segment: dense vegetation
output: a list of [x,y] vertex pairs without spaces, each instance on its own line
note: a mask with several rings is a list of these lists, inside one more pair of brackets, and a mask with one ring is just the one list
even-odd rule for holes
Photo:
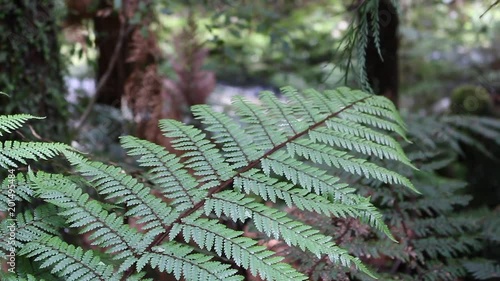
[[[315,0],[311,1],[128,1],[0,1],[0,92],[0,177],[0,221],[1,280],[495,280],[500,279],[500,177],[500,132],[498,84],[500,54],[495,47],[500,41],[497,1],[440,1],[430,4],[420,0],[402,1],[380,0],[362,1]],[[234,86],[246,95],[233,95]],[[94,87],[83,86],[95,77]]]

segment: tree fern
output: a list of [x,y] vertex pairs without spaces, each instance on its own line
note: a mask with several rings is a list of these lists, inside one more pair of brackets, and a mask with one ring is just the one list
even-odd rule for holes
[[[144,273],[154,269],[188,280],[240,280],[244,278],[231,265],[267,280],[303,280],[309,277],[298,270],[242,232],[231,228],[231,223],[247,223],[259,231],[263,239],[274,239],[333,264],[339,268],[375,277],[359,258],[338,244],[335,238],[283,210],[283,205],[315,213],[322,218],[359,220],[376,230],[377,235],[395,240],[381,214],[367,197],[360,196],[354,183],[345,174],[365,180],[376,180],[410,192],[417,191],[406,177],[382,166],[381,161],[404,164],[409,170],[414,168],[390,133],[394,132],[405,138],[405,126],[393,105],[386,98],[344,88],[321,93],[311,90],[301,94],[293,88],[283,88],[284,100],[280,100],[267,91],[259,95],[263,105],[252,104],[238,97],[234,101],[236,120],[202,105],[192,107],[194,115],[203,125],[200,129],[172,120],[161,120],[159,126],[165,136],[171,139],[173,151],[169,152],[157,145],[129,136],[120,138],[122,145],[146,170],[144,182],[129,175],[121,168],[90,160],[62,146],[55,146],[53,153],[61,151],[81,177],[29,171],[28,181],[32,196],[47,205],[57,207],[57,218],[64,217],[64,228],[76,229],[112,259],[108,260],[98,258],[99,251],[82,249],[69,244],[48,229],[34,236],[32,241],[20,241],[21,253],[59,276],[73,280],[100,279],[142,280]],[[13,146],[18,160],[53,156],[46,147],[41,155],[28,150],[34,157],[18,151],[22,146]],[[153,187],[167,199],[156,198],[151,191]],[[136,224],[126,223],[131,219],[138,219]]]

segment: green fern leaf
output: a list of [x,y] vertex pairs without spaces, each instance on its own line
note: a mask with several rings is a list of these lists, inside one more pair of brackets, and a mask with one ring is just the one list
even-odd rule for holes
[[120,280],[120,276],[113,272],[113,266],[103,264],[98,257],[91,251],[84,251],[82,248],[69,245],[56,236],[45,235],[38,239],[25,245],[19,254],[34,258],[35,261],[44,261],[40,266],[41,268],[52,267],[51,272],[69,281],[80,280],[99,280],[103,281],[116,280]]
[[[9,201],[21,201],[32,202],[33,192],[29,184],[26,180],[24,175],[21,173],[17,173],[13,179],[8,177],[4,179],[1,186],[0,195],[0,212],[6,212],[12,203],[9,204]],[[9,188],[12,184],[15,188],[15,193],[13,188]]]
[[237,270],[230,269],[228,265],[211,260],[211,257],[205,255],[193,253],[193,249],[188,246],[173,242],[169,242],[159,246],[154,247],[151,252],[146,253],[137,261],[137,269],[140,271],[146,264],[150,264],[153,268],[157,268],[162,272],[172,273],[178,281],[183,277],[187,280],[194,281],[219,280],[223,281],[244,280],[241,276],[235,275]]
[[36,160],[41,159],[45,160],[51,158],[64,151],[71,150],[73,149],[65,144],[57,143],[24,142],[12,141],[7,141],[0,145],[0,166],[4,168],[15,167],[19,167],[15,162],[19,162],[26,165],[26,160]]
[[166,205],[161,199],[150,194],[150,190],[129,175],[125,174],[121,168],[111,166],[98,162],[92,162],[85,159],[76,153],[66,152],[64,154],[71,164],[76,166],[78,171],[84,176],[90,177],[90,182],[94,184],[99,194],[106,195],[107,200],[118,198],[116,204],[124,203],[127,207],[127,211],[123,216],[130,217],[141,217],[136,223],[143,224],[142,229],[148,230],[150,235],[163,233],[176,218],[177,214],[171,212],[171,208]]
[[204,184],[199,188],[204,189],[208,189],[218,185],[222,181],[229,179],[234,173],[213,143],[207,140],[201,130],[197,129],[192,126],[188,126],[174,120],[160,120],[160,127],[166,137],[173,138],[172,142],[172,146],[179,151],[187,151],[181,156],[187,158],[184,163],[186,167],[195,170],[194,174],[202,177],[198,180]]
[[463,263],[464,267],[476,278],[480,280],[488,280],[494,278],[500,278],[500,265],[489,260],[481,259],[476,259],[478,260],[467,261]]
[[245,198],[244,195],[231,191],[225,191],[215,195],[205,203],[205,212],[208,216],[212,211],[218,216],[224,214],[235,221],[240,220],[252,219],[257,229],[268,236],[277,239],[283,239],[286,244],[293,246],[297,246],[303,250],[307,250],[319,257],[324,254],[328,256],[332,262],[340,264],[346,267],[353,265],[358,269],[373,277],[374,276],[362,263],[358,258],[352,256],[345,250],[335,245],[331,237],[320,234],[319,231],[303,223],[288,218],[286,213],[277,210],[256,202],[250,198]]
[[94,241],[93,244],[105,248],[107,253],[114,253],[113,259],[128,259],[123,264],[121,270],[125,270],[129,268],[136,259],[135,256],[145,249],[147,245],[152,242],[154,236],[139,233],[124,223],[124,218],[116,215],[115,213],[108,213],[97,201],[90,199],[88,194],[85,193],[72,182],[61,175],[52,175],[41,172],[34,174],[30,172],[30,179],[34,185],[34,189],[40,198],[65,210],[59,214],[67,218],[66,222],[72,227],[83,227],[80,231],[82,233],[92,232],[88,239]]
[[174,225],[170,237],[172,240],[180,231],[185,241],[193,240],[200,248],[204,248],[210,251],[214,251],[220,256],[224,256],[228,259],[234,261],[237,265],[249,270],[256,277],[258,273],[263,280],[304,280],[308,278],[297,271],[288,264],[279,262],[284,258],[274,256],[274,252],[268,250],[262,246],[258,246],[256,241],[242,236],[242,232],[230,229],[215,220],[211,220],[200,218],[199,219],[188,217],[179,224]]
[[252,170],[242,174],[234,180],[234,186],[248,193],[252,192],[267,201],[276,202],[277,198],[282,200],[290,207],[294,206],[304,211],[312,211],[329,216],[341,217],[343,218],[359,216],[360,219],[383,233],[392,240],[396,241],[385,224],[382,216],[377,210],[369,201],[369,199],[361,198],[353,194],[346,193],[341,196],[350,198],[346,201],[350,203],[333,202],[326,198],[313,193],[309,193],[303,189],[294,188],[294,185],[271,178],[258,172],[258,170]]
[[38,117],[28,114],[17,114],[15,115],[4,115],[0,116],[0,136],[3,136],[3,133],[10,133],[15,130],[21,128],[26,121],[33,119],[45,119],[42,117]]
[[171,203],[179,212],[192,207],[206,196],[206,191],[201,190],[196,188],[198,184],[195,178],[190,175],[188,171],[176,156],[166,151],[164,147],[130,136],[121,137],[122,146],[128,150],[128,154],[132,156],[140,156],[138,161],[142,167],[154,167],[148,171],[147,178],[157,185],[166,197],[173,200]]

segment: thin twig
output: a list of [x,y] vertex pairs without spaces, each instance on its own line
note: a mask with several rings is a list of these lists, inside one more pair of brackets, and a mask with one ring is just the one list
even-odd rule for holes
[[483,11],[483,15],[482,13],[479,18],[481,18],[490,10],[495,6],[499,4],[500,2],[500,0],[497,0],[497,1],[490,5],[484,13]]
[[122,23],[119,33],[118,41],[113,52],[110,62],[105,72],[100,79],[98,84],[94,95],[90,101],[81,117],[78,122],[75,130],[78,132],[82,127],[89,117],[102,89],[108,80],[118,60],[126,36],[129,32],[131,28],[126,28],[127,22],[124,20]]

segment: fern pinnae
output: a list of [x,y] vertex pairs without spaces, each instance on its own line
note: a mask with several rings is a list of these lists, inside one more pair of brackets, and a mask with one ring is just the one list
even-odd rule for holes
[[120,140],[123,147],[128,150],[128,154],[132,156],[141,156],[137,160],[142,167],[154,167],[148,171],[147,178],[159,187],[163,193],[167,198],[172,199],[170,205],[174,206],[177,211],[181,212],[192,207],[200,200],[206,196],[206,191],[201,190],[196,188],[198,184],[195,178],[189,172],[179,160],[177,156],[166,151],[164,147],[158,145],[132,136],[123,136]]
[[44,119],[44,117],[38,117],[28,114],[17,114],[13,115],[1,115],[0,118],[0,136],[3,136],[3,133],[10,133],[20,128],[28,121],[34,119]]
[[47,234],[58,235],[57,229],[63,225],[61,219],[57,215],[54,206],[46,204],[31,210],[27,210],[24,212],[17,214],[15,218],[15,231],[16,229],[15,241],[11,241],[10,232],[8,226],[13,221],[4,220],[0,222],[0,252],[6,257],[12,247],[21,248],[23,247],[25,243],[39,239],[42,235]]
[[259,246],[255,240],[242,236],[243,232],[233,230],[219,223],[220,221],[201,218],[192,215],[186,218],[179,224],[173,227],[170,237],[172,240],[180,231],[185,241],[193,240],[200,248],[204,248],[210,251],[215,251],[220,257],[224,256],[228,259],[233,261],[237,265],[249,270],[255,276],[259,275],[264,280],[305,280],[307,277],[300,273],[288,264],[280,262],[283,258],[281,257],[276,257],[274,252],[268,250],[263,246]]
[[405,122],[404,122],[399,114],[396,110],[392,110],[380,107],[377,107],[372,105],[368,103],[360,103],[353,106],[353,110],[374,116],[376,116],[385,120],[388,120],[393,122],[406,131],[406,127]]
[[188,126],[175,120],[160,120],[160,127],[166,137],[173,138],[172,142],[172,146],[178,150],[187,151],[181,157],[185,158],[184,163],[187,168],[191,168],[195,170],[195,175],[202,176],[200,181],[205,183],[200,188],[205,189],[209,189],[217,185],[233,176],[234,172],[230,167],[214,144],[205,138],[205,134],[200,130],[192,126]]
[[35,174],[30,171],[29,176],[34,185],[34,188],[40,198],[63,209],[60,215],[67,217],[66,221],[70,227],[82,227],[81,233],[85,233],[93,231],[89,238],[93,241],[93,244],[103,248],[107,248],[106,252],[115,254],[113,259],[126,259],[125,265],[131,265],[136,260],[136,256],[152,241],[153,236],[139,233],[134,229],[123,223],[124,219],[114,213],[108,213],[97,201],[90,199],[88,194],[84,192],[69,180],[60,175],[52,175],[41,172]]
[[464,267],[476,278],[480,280],[488,280],[492,278],[500,278],[500,264],[496,263],[492,261],[481,259],[477,259],[475,260],[467,261],[463,263]]
[[119,281],[120,275],[115,273],[111,265],[106,265],[100,261],[99,257],[90,250],[84,251],[82,248],[67,244],[58,237],[48,235],[44,235],[39,239],[29,243],[23,247],[19,254],[29,257],[35,257],[34,261],[38,260],[43,261],[40,267],[43,268],[50,266],[52,268],[51,272],[70,281],[79,280],[90,280],[113,281]]
[[366,16],[362,16],[358,25],[356,35],[358,40],[356,42],[356,46],[355,48],[357,52],[357,63],[359,67],[359,78],[362,89],[370,93],[373,93],[373,89],[372,89],[367,75],[366,66],[366,50],[368,45],[368,41],[369,31],[368,24]]
[[304,139],[300,139],[288,145],[288,152],[292,155],[302,156],[318,164],[326,163],[327,164],[346,171],[352,174],[363,176],[369,179],[372,177],[389,184],[400,184],[409,188],[418,193],[411,182],[407,178],[385,168],[379,166],[364,159],[356,158],[346,152],[333,149],[331,147],[321,144],[314,143],[310,140]]
[[389,136],[385,134],[379,132],[373,129],[355,122],[344,119],[339,118],[335,118],[327,121],[326,124],[327,128],[343,133],[347,134],[371,141],[372,142],[389,147],[396,150],[400,153],[404,153],[399,143]]
[[315,142],[320,142],[348,150],[355,150],[356,152],[370,156],[374,155],[380,159],[389,159],[398,161],[412,167],[413,166],[400,147],[399,148],[394,148],[382,145],[375,142],[346,133],[336,131],[322,127],[314,130],[309,133],[310,139]]
[[25,175],[22,173],[18,173],[14,178],[16,189],[14,196],[9,192],[10,188],[8,188],[10,184],[8,177],[3,180],[0,186],[0,212],[6,212],[9,207],[9,203],[13,198],[16,201],[25,201],[30,203],[33,198],[33,191],[26,179]]
[[296,116],[301,116],[305,124],[309,125],[314,124],[321,121],[327,114],[321,112],[316,104],[313,99],[312,101],[303,99],[303,97],[299,96],[297,90],[291,87],[282,87],[283,94],[290,100],[290,105],[291,109]]
[[44,204],[32,210],[28,210],[23,213],[16,214],[16,240],[23,243],[36,240],[44,234],[58,235],[58,228],[63,227],[63,220],[57,213],[57,209],[54,205]]
[[137,263],[137,270],[141,271],[144,266],[148,263],[153,268],[157,268],[163,272],[172,273],[177,280],[181,280],[181,276],[190,281],[204,281],[209,280],[232,281],[243,280],[242,276],[235,275],[237,271],[229,268],[229,265],[214,261],[209,256],[193,253],[193,248],[189,246],[174,242],[167,242],[160,246],[156,246],[141,256]]
[[145,224],[142,229],[159,234],[166,230],[173,221],[177,214],[164,202],[160,199],[150,194],[150,189],[146,187],[135,179],[123,172],[121,168],[107,165],[99,162],[91,162],[75,153],[66,152],[65,155],[72,165],[76,166],[77,169],[83,176],[90,177],[90,183],[93,183],[99,194],[106,195],[106,200],[118,198],[117,204],[125,203],[128,209],[124,216],[129,217],[135,216],[141,218],[136,222],[140,224]]
[[386,225],[382,216],[369,200],[364,198],[360,199],[356,195],[351,196],[347,193],[343,194],[344,197],[350,197],[349,203],[345,203],[338,201],[333,202],[326,197],[311,193],[304,189],[294,188],[293,184],[283,182],[260,173],[256,170],[250,170],[235,179],[234,184],[236,188],[243,191],[248,194],[253,193],[268,201],[275,203],[277,198],[282,200],[290,207],[294,206],[303,211],[310,211],[325,215],[329,217],[332,216],[344,218],[351,217],[359,217],[361,221],[365,222],[383,233],[393,241],[397,242]]
[[358,258],[352,256],[345,250],[335,245],[331,237],[322,234],[308,225],[302,223],[288,218],[286,213],[277,210],[256,202],[250,198],[245,198],[243,194],[237,193],[233,191],[225,191],[213,195],[213,198],[208,199],[205,205],[205,213],[209,214],[213,211],[218,215],[224,214],[235,221],[239,220],[244,222],[247,218],[251,218],[256,228],[268,236],[277,239],[282,239],[289,245],[296,246],[303,250],[309,251],[319,257],[324,254],[328,255],[331,261],[346,267],[353,265],[358,269],[373,277],[374,276],[362,263]]
[[382,119],[378,117],[367,114],[362,112],[358,112],[353,110],[343,111],[339,117],[365,125],[372,126],[372,127],[397,133],[400,136],[406,141],[408,141],[405,133],[405,129],[394,123],[387,120]]
[[298,121],[295,117],[292,110],[287,106],[283,106],[283,102],[279,101],[275,94],[269,91],[264,91],[260,93],[259,98],[262,102],[264,107],[267,111],[268,115],[271,119],[280,120],[279,123],[274,124],[280,129],[284,128],[284,134],[288,137],[292,136],[305,129],[303,122]]
[[240,97],[235,97],[233,101],[233,105],[236,109],[236,113],[246,125],[245,130],[246,134],[252,137],[254,147],[259,151],[263,152],[268,151],[286,140],[286,138],[281,131],[275,129],[274,124],[267,118],[265,118],[265,113],[261,108],[251,105]]
[[233,120],[226,115],[212,110],[208,105],[197,105],[192,107],[192,112],[195,117],[203,122],[206,130],[214,134],[213,136],[214,142],[221,145],[222,149],[225,153],[225,157],[228,163],[231,163],[231,167],[234,169],[244,167],[254,160],[258,158],[259,153],[252,145],[251,139],[247,137],[244,130],[239,126],[233,122]]
[[371,21],[370,23],[371,27],[371,31],[376,50],[377,50],[379,57],[383,63],[384,59],[381,52],[380,37],[380,33],[379,12],[379,0],[375,0],[375,1],[368,2],[373,6],[367,9],[371,10],[371,13],[370,11]]
[[73,150],[70,146],[60,143],[27,142],[11,141],[5,141],[4,143],[0,143],[0,166],[4,168],[15,167],[16,169],[19,165],[15,162],[19,162],[26,165],[27,164],[26,160],[37,160],[39,159],[46,160],[55,156],[64,151]]

